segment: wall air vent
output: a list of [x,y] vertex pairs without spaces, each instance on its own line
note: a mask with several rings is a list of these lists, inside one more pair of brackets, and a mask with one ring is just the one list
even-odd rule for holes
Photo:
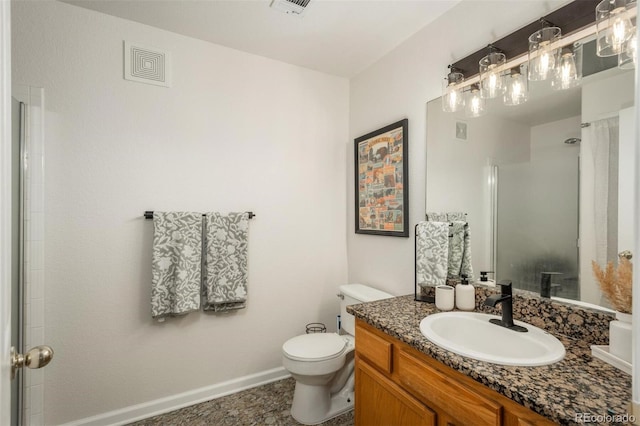
[[124,41],[124,79],[149,84],[167,87],[171,87],[171,60],[170,53],[157,49],[148,47],[144,47],[139,44],[134,44]]
[[297,16],[301,17],[309,4],[311,0],[272,0],[270,7],[290,15]]

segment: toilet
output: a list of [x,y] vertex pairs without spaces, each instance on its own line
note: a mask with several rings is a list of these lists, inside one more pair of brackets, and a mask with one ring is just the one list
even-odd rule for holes
[[355,338],[355,317],[347,312],[345,306],[394,297],[390,294],[361,284],[347,284],[339,286],[341,302],[341,329],[347,334],[327,333],[319,333],[300,335],[287,340],[282,347],[284,368],[288,370],[296,381],[291,413],[292,417],[301,424],[314,425],[328,420],[352,409],[354,404],[354,360]]

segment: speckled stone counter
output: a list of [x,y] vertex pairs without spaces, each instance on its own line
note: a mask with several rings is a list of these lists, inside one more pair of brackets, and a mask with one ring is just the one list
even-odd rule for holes
[[[519,296],[514,298],[514,318],[531,323],[552,333],[563,343],[566,349],[566,357],[561,361],[552,365],[537,367],[521,367],[497,365],[460,356],[436,346],[422,335],[419,328],[420,321],[428,315],[439,312],[434,304],[414,301],[413,294],[389,299],[349,306],[347,311],[365,322],[483,384],[518,403],[562,425],[584,424],[576,416],[583,413],[595,416],[627,414],[631,395],[631,376],[591,356],[590,344],[603,344],[602,339],[608,339],[608,333],[600,327],[606,325],[611,316],[587,310],[585,315],[580,315],[580,309],[553,303],[550,315],[548,308],[544,313],[537,311],[529,317],[516,307],[519,301],[523,309],[532,309],[530,304]],[[575,338],[578,331],[595,338],[591,340]],[[567,334],[562,334],[557,330],[565,330]],[[539,321],[530,321],[536,317]]]

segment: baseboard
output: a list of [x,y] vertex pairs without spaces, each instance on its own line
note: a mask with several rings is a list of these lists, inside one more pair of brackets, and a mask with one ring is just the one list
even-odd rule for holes
[[82,419],[67,423],[61,426],[114,426],[126,424],[172,411],[199,403],[207,401],[265,384],[290,377],[290,373],[282,367],[269,370],[220,383],[210,386],[131,406],[121,409]]

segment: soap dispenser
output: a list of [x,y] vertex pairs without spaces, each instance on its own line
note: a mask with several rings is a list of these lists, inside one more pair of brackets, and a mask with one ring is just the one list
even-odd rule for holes
[[488,274],[492,274],[495,272],[491,271],[481,271],[480,274],[480,278],[476,283],[482,286],[495,287],[496,283],[495,284],[495,280],[491,279],[488,278]]
[[475,309],[475,287],[469,283],[467,275],[461,275],[461,282],[456,286],[455,293],[455,299],[456,307],[460,310],[467,311],[471,311]]

